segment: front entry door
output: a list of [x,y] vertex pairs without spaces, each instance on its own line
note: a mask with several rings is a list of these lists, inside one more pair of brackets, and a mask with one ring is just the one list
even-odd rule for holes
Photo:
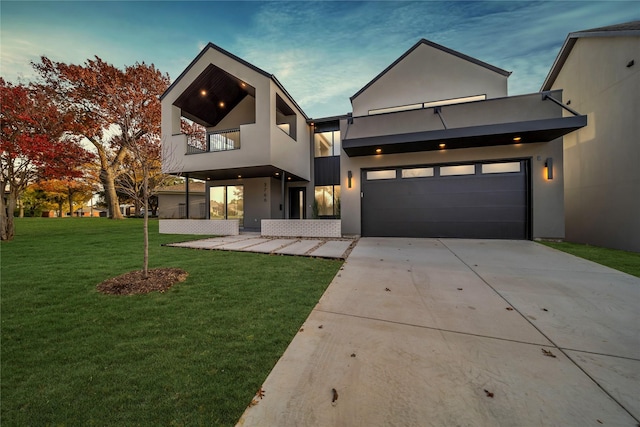
[[302,187],[289,188],[289,199],[290,203],[289,216],[290,219],[303,219],[307,216],[305,215],[306,193],[306,188]]

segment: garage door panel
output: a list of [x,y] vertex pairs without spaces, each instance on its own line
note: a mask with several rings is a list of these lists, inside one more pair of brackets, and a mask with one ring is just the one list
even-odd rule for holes
[[528,185],[525,172],[526,168],[522,164],[521,173],[481,174],[458,176],[437,176],[420,178],[380,180],[367,181],[365,172],[362,183],[362,234],[367,236],[445,237],[526,239],[528,232]]

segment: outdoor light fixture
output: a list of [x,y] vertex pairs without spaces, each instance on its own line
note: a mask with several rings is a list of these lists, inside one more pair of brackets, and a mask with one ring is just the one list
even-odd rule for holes
[[222,108],[226,107],[225,106],[225,103],[222,101],[219,102],[219,107]]
[[380,154],[382,153],[382,149],[380,148],[376,148],[375,152],[377,153],[375,154]]
[[352,172],[353,171],[349,170],[347,176],[348,174],[348,188],[352,188]]
[[553,178],[553,162],[552,158],[547,158],[545,162],[546,173],[546,177],[548,180],[552,180]]
[[207,95],[207,91],[203,89],[203,90],[200,91],[201,96],[205,96]]
[[515,136],[513,139],[514,142],[518,143],[520,142],[522,138],[519,136]]
[[446,146],[446,144],[444,143],[440,143],[439,146],[440,149],[444,149]]

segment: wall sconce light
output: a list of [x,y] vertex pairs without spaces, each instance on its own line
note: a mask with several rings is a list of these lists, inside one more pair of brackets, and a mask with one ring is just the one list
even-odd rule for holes
[[546,177],[548,180],[552,180],[553,178],[553,162],[552,158],[547,158],[545,162],[546,173]]
[[349,170],[347,175],[348,177],[348,188],[352,188],[352,172],[353,171]]

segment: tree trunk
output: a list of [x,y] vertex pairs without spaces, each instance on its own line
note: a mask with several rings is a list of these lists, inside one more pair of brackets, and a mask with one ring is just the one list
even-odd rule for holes
[[113,219],[123,219],[123,216],[120,210],[119,205],[115,184],[115,174],[112,168],[102,168],[100,174],[100,180],[103,186],[105,193],[105,200],[107,204],[107,208],[110,213],[110,217]]
[[10,191],[7,195],[6,203],[4,196],[0,197],[0,240],[7,241],[13,240],[15,232],[14,225],[14,212],[17,205],[17,196],[14,191]]
[[143,276],[145,279],[148,278],[149,247],[148,219],[148,178],[149,174],[146,166],[143,166],[143,182],[144,220],[143,219],[144,227],[144,245],[143,268]]
[[70,208],[70,216],[73,217],[73,195],[71,191],[68,191],[67,196],[68,197],[68,201]]

